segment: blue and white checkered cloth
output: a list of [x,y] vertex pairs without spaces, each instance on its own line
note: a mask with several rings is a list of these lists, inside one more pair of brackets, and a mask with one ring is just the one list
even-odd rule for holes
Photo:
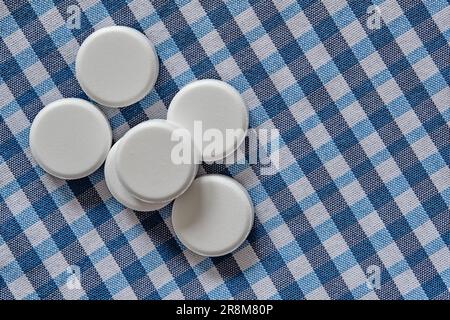
[[[445,0],[365,0],[186,1],[110,0],[30,0],[2,0],[0,8],[0,299],[172,299],[176,298],[197,299],[450,299],[450,168],[450,4]],[[74,76],[74,62],[80,43],[95,30],[108,25],[126,25],[144,32],[155,46],[161,62],[160,74],[155,89],[142,101],[125,109],[105,109],[117,141],[129,128],[149,118],[165,118],[167,106],[179,88],[196,79],[219,78],[238,88],[249,107],[251,128],[277,128],[281,135],[281,168],[273,175],[260,175],[259,165],[203,165],[203,172],[217,172],[233,176],[248,189],[255,206],[255,225],[247,241],[235,253],[219,258],[202,258],[188,251],[175,239],[170,218],[170,206],[153,213],[135,214],[114,200],[106,187],[102,168],[84,180],[64,181],[47,175],[31,157],[28,141],[30,123],[44,105],[62,97],[85,97]],[[70,29],[66,23],[74,4],[81,10],[81,28]],[[380,286],[368,286],[367,271],[380,269]],[[68,285],[78,267],[80,286]]]

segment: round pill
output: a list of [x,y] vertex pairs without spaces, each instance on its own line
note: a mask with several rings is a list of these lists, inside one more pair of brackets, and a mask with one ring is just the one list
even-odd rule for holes
[[194,180],[192,184],[185,193],[174,201],[172,212],[172,222],[175,233],[181,242],[190,250],[200,255],[213,257],[227,254],[238,248],[247,237],[252,227],[254,216],[252,202],[246,190],[235,180],[226,176],[213,174],[202,176]]
[[175,96],[171,102],[168,110],[167,119],[176,123],[186,128],[190,131],[199,150],[202,150],[202,160],[209,162],[219,160],[234,152],[240,145],[244,139],[248,126],[248,111],[243,100],[238,91],[226,83],[218,80],[207,79],[192,82],[181,89]]
[[99,168],[105,160],[111,146],[112,138],[112,132],[108,121],[104,115],[96,106],[85,100],[73,98],[56,100],[44,107],[35,118],[31,126],[29,139],[31,152],[35,160],[45,171],[54,176],[64,179],[77,179],[87,176]]
[[153,87],[157,78],[159,69],[159,61],[153,46],[145,35],[134,29],[123,26],[111,26],[100,29],[89,35],[79,48],[76,59],[76,76],[82,89],[91,99],[105,106],[112,107],[119,107],[131,105],[145,97]]
[[120,141],[120,139],[111,149],[106,160],[105,167],[105,178],[106,184],[111,193],[115,199],[126,207],[136,211],[152,211],[157,210],[167,205],[170,202],[156,203],[150,203],[142,201],[132,196],[123,186],[120,182],[117,176],[115,165],[115,159],[117,147]]
[[[159,202],[170,201],[184,192],[192,182],[197,172],[198,164],[191,156],[195,154],[195,148],[190,148],[186,140],[176,140],[177,134],[188,134],[188,141],[192,141],[188,131],[168,121],[159,119],[146,121],[129,130],[122,138],[117,150],[116,159],[116,169],[118,177],[125,188],[135,197],[146,202]],[[179,156],[186,151],[187,157]],[[184,150],[178,152],[180,148]],[[186,143],[186,149],[183,148]]]

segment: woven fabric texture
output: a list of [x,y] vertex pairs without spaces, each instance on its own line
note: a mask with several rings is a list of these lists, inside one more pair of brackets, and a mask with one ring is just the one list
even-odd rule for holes
[[[450,216],[450,89],[450,4],[443,0],[324,0],[225,1],[69,0],[2,0],[0,8],[0,299],[395,299],[450,299]],[[200,173],[220,173],[234,177],[248,190],[255,207],[255,225],[247,241],[235,253],[217,258],[203,258],[188,251],[175,238],[170,217],[171,205],[157,212],[137,214],[119,204],[106,189],[103,167],[87,178],[64,182],[45,173],[31,157],[28,136],[31,122],[44,105],[63,97],[87,98],[76,81],[74,70],[76,53],[83,40],[95,30],[108,25],[126,25],[144,32],[155,46],[162,67],[154,90],[140,102],[122,109],[103,109],[112,125],[115,142],[131,127],[147,119],[164,118],[170,101],[181,87],[196,79],[213,78],[228,82],[241,93],[249,109],[250,127],[280,130],[280,167],[271,175],[263,175],[259,164],[203,165]],[[379,274],[379,286],[370,280]]]

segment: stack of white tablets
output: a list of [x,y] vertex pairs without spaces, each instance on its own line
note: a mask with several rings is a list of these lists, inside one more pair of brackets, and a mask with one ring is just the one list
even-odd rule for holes
[[[246,239],[253,224],[253,206],[247,191],[233,179],[220,175],[205,175],[195,179],[200,158],[206,161],[219,160],[234,152],[244,139],[248,125],[248,111],[239,93],[226,83],[216,80],[208,79],[193,82],[180,90],[170,104],[167,119],[148,120],[132,128],[111,147],[112,133],[107,119],[97,107],[88,101],[72,98],[58,100],[44,107],[34,120],[30,132],[30,146],[33,157],[40,166],[50,174],[63,179],[77,179],[87,176],[99,168],[106,159],[105,174],[106,183],[112,195],[125,206],[136,211],[150,211],[160,209],[174,200],[172,215],[173,228],[181,242],[190,250],[204,256],[219,256],[232,252]],[[153,47],[145,35],[131,28],[119,26],[102,28],[89,36],[80,47],[76,61],[76,76],[82,88],[91,99],[101,105],[116,108],[130,105],[144,98],[154,86],[159,70],[158,59]],[[196,133],[198,123],[203,133],[210,129],[223,136],[231,129],[235,134],[217,148],[208,148],[203,145],[204,135]],[[174,161],[174,152],[178,142],[174,137],[181,134],[189,147],[189,156],[182,161]]]

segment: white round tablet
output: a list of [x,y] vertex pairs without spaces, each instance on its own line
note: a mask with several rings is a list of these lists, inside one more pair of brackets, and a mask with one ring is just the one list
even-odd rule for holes
[[105,167],[105,178],[106,184],[111,193],[115,199],[126,207],[136,211],[152,211],[157,210],[165,206],[171,202],[155,203],[150,203],[142,201],[132,196],[123,186],[120,182],[117,176],[115,165],[115,158],[117,147],[120,141],[120,139],[111,149],[106,160]]
[[181,157],[178,151],[184,142],[174,139],[176,133],[187,133],[192,146],[191,138],[187,130],[165,120],[148,120],[131,129],[123,136],[117,149],[116,162],[116,169],[118,177],[125,188],[135,197],[146,202],[159,202],[170,201],[184,192],[192,182],[197,172],[198,164],[190,156],[194,154],[196,148],[187,148],[181,152],[187,152],[189,157]]
[[204,161],[210,162],[222,159],[235,151],[240,145],[244,139],[248,126],[248,111],[244,102],[238,91],[226,83],[218,80],[206,79],[192,82],[181,89],[175,96],[171,102],[168,110],[167,119],[176,123],[186,128],[190,131],[199,150],[202,150],[202,157]]
[[29,138],[31,153],[38,164],[51,175],[64,179],[77,179],[87,176],[99,168],[105,160],[111,146],[112,138],[112,132],[108,121],[104,115],[96,106],[85,100],[73,98],[56,100],[44,107],[38,114],[32,123]]
[[248,236],[253,224],[254,215],[252,202],[246,190],[235,180],[226,176],[213,174],[202,176],[196,179],[184,194],[174,201],[172,212],[172,221],[174,230],[180,241],[189,249],[199,255],[213,257],[227,254],[238,248]]
[[105,106],[112,107],[118,107],[127,106],[139,101],[147,95],[155,84],[159,70],[159,61],[153,46],[145,35],[134,29],[123,26],[111,26],[100,29],[89,35],[79,48],[76,59],[76,76],[84,92],[93,100]]

